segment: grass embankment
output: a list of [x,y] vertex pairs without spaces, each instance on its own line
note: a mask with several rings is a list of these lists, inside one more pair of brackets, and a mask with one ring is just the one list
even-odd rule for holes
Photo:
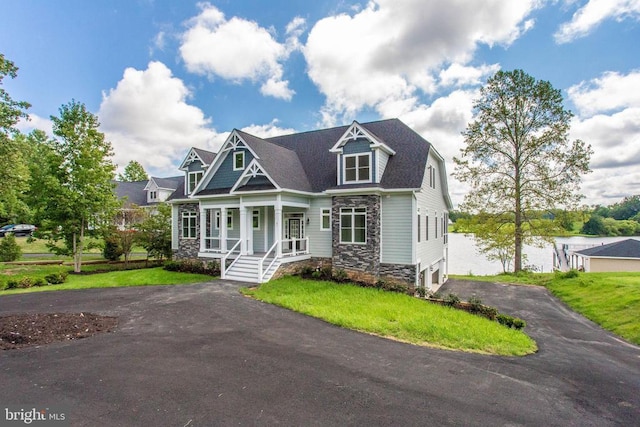
[[[22,289],[13,289],[0,291],[0,296],[13,294],[34,292],[79,289],[121,287],[159,285],[170,285],[203,282],[212,280],[212,276],[167,271],[160,267],[134,270],[118,271],[88,275],[81,275],[69,274],[65,283],[56,285],[52,285]],[[5,265],[0,268],[0,289],[4,288],[7,278],[18,278],[26,276],[37,277],[43,277],[48,274],[69,271],[68,267],[55,265],[37,266],[9,266]]]
[[[71,261],[73,257],[63,256],[57,256],[50,252],[47,246],[47,240],[41,239],[31,239],[27,237],[16,237],[16,241],[22,252],[21,260],[27,260],[23,255],[32,254],[42,254],[42,259],[50,259],[67,261]],[[101,239],[96,239],[88,238],[85,244],[91,247],[83,251],[83,260],[94,260],[103,259],[102,254],[102,247],[103,243]],[[146,258],[146,250],[140,246],[134,246],[132,253],[134,259]],[[29,260],[40,259],[37,257],[28,257]],[[59,241],[58,246],[63,247],[62,243]]]
[[529,284],[545,286],[558,298],[574,310],[608,330],[633,343],[640,345],[640,273],[608,273],[579,273],[577,277],[567,278],[561,273],[514,275],[482,276],[454,276],[460,279],[522,284]]
[[261,285],[258,289],[243,289],[243,293],[257,299],[296,311],[328,322],[343,327],[419,345],[487,354],[519,356],[534,353],[537,349],[535,342],[523,332],[507,328],[489,320],[458,310],[429,303],[407,295],[351,285],[307,280],[296,277],[287,277]]

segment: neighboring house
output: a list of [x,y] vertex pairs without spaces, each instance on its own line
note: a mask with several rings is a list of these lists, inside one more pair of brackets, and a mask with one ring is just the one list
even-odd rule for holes
[[305,264],[345,270],[352,279],[371,282],[391,279],[429,288],[446,280],[448,273],[448,248],[447,235],[448,213],[452,206],[448,191],[444,160],[432,145],[399,120],[393,119],[320,130],[268,138],[259,138],[239,130],[233,130],[213,161],[201,157],[196,149],[191,149],[180,169],[185,172],[185,185],[171,196],[173,233],[172,244],[176,258],[221,261],[222,277],[251,282],[263,282]]
[[124,202],[116,221],[118,228],[125,229],[131,221],[131,215],[137,208],[152,209],[158,204],[165,201],[180,187],[184,186],[184,176],[174,176],[176,177],[163,178],[153,177],[148,180],[129,182],[124,182],[116,181],[115,191],[118,198]]
[[572,253],[570,262],[572,268],[578,268],[586,272],[635,272],[640,271],[640,240],[630,239],[577,251]]

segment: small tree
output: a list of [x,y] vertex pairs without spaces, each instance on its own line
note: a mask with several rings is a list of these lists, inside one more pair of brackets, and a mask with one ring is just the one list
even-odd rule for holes
[[18,260],[21,257],[22,253],[20,246],[18,245],[14,235],[12,234],[7,234],[1,239],[0,244],[0,262],[10,262]]
[[144,220],[137,226],[139,233],[139,243],[146,249],[148,257],[153,257],[159,259],[172,259],[171,236],[171,206],[165,203],[162,203],[157,206],[157,211],[146,211]]
[[128,182],[143,181],[148,180],[148,176],[144,168],[138,161],[132,160],[127,165],[124,169],[123,173],[118,175],[118,180],[124,182]]
[[[43,227],[50,237],[49,248],[54,252],[73,256],[75,272],[81,272],[82,256],[85,247],[85,236],[90,235],[100,236],[102,229],[110,224],[119,203],[115,195],[113,181],[115,166],[111,161],[112,151],[111,144],[105,140],[104,134],[98,131],[99,123],[96,116],[89,112],[83,104],[73,101],[61,107],[59,117],[52,116],[54,135],[60,139],[47,142],[50,146],[47,159],[48,179],[42,184],[43,188],[40,214],[43,219]],[[64,248],[60,248],[54,243],[61,240],[65,243]]]
[[540,238],[549,238],[558,229],[554,221],[538,221],[529,215],[533,212],[551,211],[556,208],[574,206],[582,196],[579,191],[581,175],[588,172],[591,147],[579,140],[569,142],[568,134],[572,113],[564,109],[561,92],[553,88],[549,82],[536,80],[521,70],[506,72],[500,71],[490,78],[474,104],[475,117],[463,133],[466,146],[462,149],[460,158],[453,158],[456,165],[454,177],[471,185],[471,190],[465,197],[462,209],[473,213],[484,212],[502,217],[507,214],[513,223],[514,269],[518,273],[522,268],[523,256],[522,250],[524,243],[541,244]]

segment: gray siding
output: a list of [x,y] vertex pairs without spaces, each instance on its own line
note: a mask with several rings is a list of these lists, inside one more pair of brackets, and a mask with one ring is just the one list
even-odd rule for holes
[[350,141],[346,143],[343,147],[343,154],[350,154],[367,153],[372,151],[370,146],[371,144],[369,140],[360,138],[354,141]]
[[309,223],[306,229],[307,235],[309,238],[311,252],[313,257],[319,257],[328,258],[332,256],[332,239],[331,222],[330,225],[329,230],[321,230],[321,212],[322,208],[331,210],[332,206],[332,199],[329,197],[312,199],[310,208],[307,212],[307,218],[309,218]]
[[245,169],[254,158],[248,150],[239,149],[237,150],[228,152],[226,157],[207,185],[205,189],[218,189],[231,188],[237,181],[243,172],[243,170],[233,171],[233,153],[239,151],[245,151]]
[[403,194],[382,197],[381,216],[381,262],[391,264],[412,264],[412,245],[413,233],[412,229],[413,225],[413,198],[412,194]]

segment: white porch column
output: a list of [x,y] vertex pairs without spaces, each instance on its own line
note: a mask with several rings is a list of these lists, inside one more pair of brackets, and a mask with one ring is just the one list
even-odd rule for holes
[[240,240],[241,242],[240,247],[241,255],[246,255],[247,253],[247,209],[242,207],[239,209],[240,217]]
[[246,231],[247,250],[247,254],[253,255],[254,251],[254,246],[253,242],[254,238],[253,233],[253,210],[250,206],[244,209],[246,217],[243,226]]
[[206,216],[207,212],[205,208],[200,208],[200,252],[204,252],[206,249],[205,243],[206,229]]
[[221,208],[220,217],[219,237],[220,239],[220,249],[222,253],[227,253],[227,234],[228,236],[227,227],[227,209],[224,207]]
[[275,206],[274,225],[274,237],[278,244],[276,249],[277,257],[282,257],[282,243],[283,229],[282,220],[283,214],[281,206]]

